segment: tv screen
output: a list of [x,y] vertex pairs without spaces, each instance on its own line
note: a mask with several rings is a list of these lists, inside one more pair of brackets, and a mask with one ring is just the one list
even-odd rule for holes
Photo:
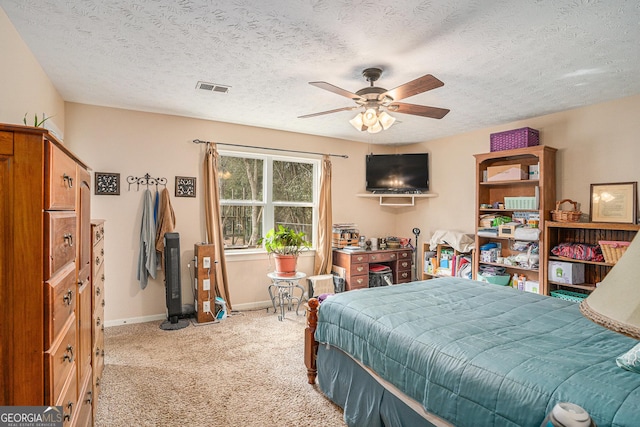
[[366,190],[376,192],[428,192],[429,186],[428,153],[417,153],[415,154],[383,154],[377,155],[371,154],[366,156]]

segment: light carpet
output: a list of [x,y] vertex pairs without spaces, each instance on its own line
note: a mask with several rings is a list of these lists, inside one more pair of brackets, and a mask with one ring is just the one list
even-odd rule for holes
[[315,385],[308,384],[303,360],[305,319],[301,309],[299,317],[293,312],[287,312],[285,320],[281,322],[276,314],[262,310],[237,313],[218,323],[201,326],[190,325],[185,329],[169,331],[159,329],[160,321],[111,327],[105,330],[105,365],[95,423],[95,427],[141,426],[344,426],[341,409],[324,396]]

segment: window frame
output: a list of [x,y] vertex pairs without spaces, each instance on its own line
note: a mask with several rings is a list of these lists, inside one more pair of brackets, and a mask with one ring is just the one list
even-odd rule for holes
[[[263,211],[262,218],[262,227],[263,233],[274,227],[274,208],[278,206],[312,207],[312,243],[311,250],[315,250],[318,233],[319,198],[320,186],[320,159],[308,157],[280,155],[256,152],[225,150],[218,150],[219,157],[233,157],[259,159],[263,160],[263,172],[262,193],[264,197],[264,201],[252,200],[244,200],[220,199],[220,206],[262,206]],[[312,188],[312,202],[289,202],[273,201],[273,161],[305,163],[313,165]],[[249,249],[225,248],[225,254],[235,254],[266,253],[264,247],[258,247]]]

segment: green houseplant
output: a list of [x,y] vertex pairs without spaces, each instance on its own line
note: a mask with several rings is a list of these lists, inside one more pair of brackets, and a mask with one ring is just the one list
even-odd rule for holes
[[312,244],[306,240],[304,232],[297,232],[290,228],[279,225],[277,229],[272,229],[268,231],[264,237],[259,239],[258,244],[264,244],[265,249],[269,255],[274,257],[275,263],[275,271],[278,275],[285,276],[294,276],[296,272],[297,257],[301,252],[310,248]]

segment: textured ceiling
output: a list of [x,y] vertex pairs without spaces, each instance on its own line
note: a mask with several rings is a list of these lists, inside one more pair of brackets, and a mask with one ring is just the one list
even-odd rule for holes
[[[228,0],[0,0],[0,4],[63,98],[68,101],[208,119],[381,144],[393,144],[419,142],[640,93],[640,2],[633,0]],[[304,119],[296,116],[355,105],[352,100],[307,84],[311,81],[325,81],[352,92],[369,85],[361,76],[362,69],[376,65],[385,71],[376,85],[390,89],[428,73],[445,82],[443,87],[402,100],[411,103],[451,109],[442,120],[392,113],[398,120],[392,128],[374,135],[358,132],[347,121],[356,114],[353,110]],[[214,93],[196,89],[198,80],[229,86],[229,93]]]

